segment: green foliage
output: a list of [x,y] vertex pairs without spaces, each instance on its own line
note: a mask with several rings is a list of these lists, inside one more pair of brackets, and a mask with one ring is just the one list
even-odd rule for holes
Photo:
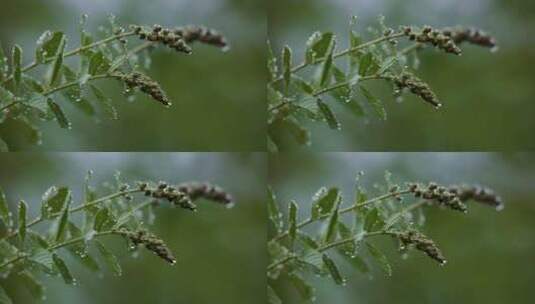
[[[232,206],[232,197],[219,187],[206,183],[182,183],[175,186],[162,182],[140,182],[129,184],[122,181],[119,174],[116,174],[115,181],[103,183],[101,187],[90,186],[91,173],[89,173],[84,184],[84,197],[76,206],[69,187],[50,187],[42,197],[40,214],[33,220],[26,219],[31,213],[25,201],[19,201],[17,222],[13,223],[5,194],[0,189],[0,227],[7,227],[7,232],[0,235],[0,274],[4,279],[12,276],[20,278],[32,295],[38,299],[44,298],[44,288],[35,274],[43,273],[61,277],[66,284],[77,285],[76,274],[71,272],[69,264],[72,259],[65,259],[68,255],[92,272],[101,270],[100,259],[114,275],[120,276],[122,272],[120,261],[101,238],[114,236],[125,239],[134,251],[142,246],[170,264],[175,264],[175,259],[170,250],[160,238],[148,232],[146,223],[151,223],[155,216],[153,208],[167,204],[187,210],[196,210],[195,202],[199,200],[208,200],[228,207]],[[8,294],[0,286],[0,303],[11,303]],[[94,257],[92,248],[96,248],[101,258]],[[45,228],[36,229],[37,224]],[[75,216],[80,212],[84,216]]]
[[[269,229],[268,248],[270,262],[267,267],[268,283],[268,298],[270,303],[282,303],[283,296],[276,291],[274,283],[289,282],[305,301],[315,299],[315,289],[309,277],[310,273],[329,278],[337,285],[346,285],[346,279],[339,266],[342,259],[360,273],[370,273],[373,265],[386,276],[392,276],[392,268],[387,254],[383,253],[382,249],[372,243],[372,239],[379,237],[391,238],[398,244],[401,253],[408,254],[410,249],[416,249],[442,265],[446,264],[446,259],[434,241],[421,233],[425,222],[421,209],[437,207],[466,212],[465,207],[473,203],[480,203],[500,210],[504,207],[500,197],[487,188],[467,186],[441,186],[432,182],[427,184],[415,183],[406,183],[403,187],[392,182],[389,172],[386,172],[384,185],[376,185],[374,189],[379,193],[374,195],[366,193],[358,184],[355,188],[356,192],[355,199],[345,203],[338,188],[322,188],[312,197],[310,213],[307,219],[299,220],[300,215],[297,204],[292,201],[289,205],[288,215],[282,228],[278,219],[272,223],[276,229]],[[270,191],[269,200],[270,210],[281,210],[274,194]]]
[[380,17],[379,26],[370,30],[372,36],[368,41],[364,42],[360,33],[354,29],[354,22],[350,25],[348,49],[336,50],[339,43],[337,37],[331,32],[316,32],[307,40],[303,63],[292,66],[292,61],[296,57],[289,46],[285,46],[282,52],[279,69],[270,44],[268,66],[270,77],[268,84],[268,145],[271,152],[278,151],[284,147],[289,137],[301,145],[310,145],[309,133],[303,125],[308,121],[316,121],[325,122],[331,129],[338,130],[342,127],[335,114],[340,107],[360,120],[373,115],[383,120],[387,119],[386,105],[368,86],[367,82],[382,81],[390,85],[397,101],[401,101],[403,93],[407,91],[438,109],[443,105],[429,86],[411,73],[417,68],[418,62],[417,53],[426,47],[433,47],[445,53],[460,55],[461,50],[457,45],[469,43],[493,49],[497,44],[492,37],[479,30],[463,28],[454,28],[434,29],[430,27],[401,27],[398,31],[386,26]]
[[[45,31],[37,40],[33,59],[29,64],[24,65],[28,52],[24,52],[20,46],[15,45],[11,48],[10,61],[5,59],[4,50],[0,44],[0,128],[4,124],[16,123],[23,125],[16,130],[27,129],[31,130],[30,137],[21,131],[12,135],[0,134],[0,151],[8,151],[11,138],[23,138],[33,144],[41,143],[40,133],[34,122],[40,120],[48,121],[55,120],[61,128],[70,129],[71,125],[65,105],[70,104],[89,117],[101,112],[111,119],[117,119],[118,115],[114,105],[106,93],[97,86],[97,80],[117,80],[123,88],[124,95],[131,101],[135,99],[134,90],[139,90],[165,106],[170,106],[171,103],[158,83],[142,73],[150,67],[146,59],[157,46],[166,46],[173,49],[178,53],[192,53],[189,45],[198,42],[224,49],[228,48],[225,38],[214,30],[196,26],[177,27],[176,29],[164,29],[157,25],[151,28],[134,25],[127,29],[117,24],[114,16],[110,16],[110,25],[100,27],[101,40],[97,40],[85,27],[87,18],[84,14],[80,23],[80,46],[67,51],[69,40],[63,32],[57,31],[53,32]],[[38,72],[38,67],[45,67],[43,74]],[[140,76],[132,80],[132,75]]]

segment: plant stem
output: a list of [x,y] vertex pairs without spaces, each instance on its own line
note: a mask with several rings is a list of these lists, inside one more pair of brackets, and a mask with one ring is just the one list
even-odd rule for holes
[[18,255],[8,260],[1,264],[0,265],[0,269],[1,269],[9,265],[17,262],[22,259],[26,258],[28,256],[25,254],[18,254]]
[[[321,253],[333,248],[347,244],[355,241],[358,236],[353,236],[348,238],[339,240],[322,246],[315,250]],[[277,261],[276,261],[267,266],[267,271],[271,270],[292,260],[299,256],[292,254],[282,259]],[[372,232],[367,233],[362,236],[362,238],[384,235],[396,235],[396,232],[391,231],[383,230]]]
[[[389,36],[383,36],[354,47],[346,49],[333,55],[334,60],[335,59],[346,55],[380,43],[405,36],[404,32],[399,32],[393,34]],[[325,61],[325,59],[321,59],[311,63],[304,61],[304,62],[296,66],[291,69],[291,73],[295,73],[307,67],[312,64],[317,64]],[[282,80],[282,76],[272,79],[271,83],[275,83]]]
[[[314,93],[313,96],[316,97],[331,91],[347,86],[351,86],[355,84],[355,81],[345,81],[347,82],[343,82],[333,85],[333,86],[322,89]],[[366,76],[359,79],[358,79],[357,83],[363,81],[381,79],[386,79],[386,78],[380,75],[369,75],[371,76]]]
[[384,228],[382,228],[386,230],[392,227],[397,221],[399,219],[405,214],[423,206],[427,204],[429,202],[425,201],[421,201],[419,202],[411,205],[405,208],[394,214],[386,220],[386,224]]
[[[58,91],[60,91],[80,84],[80,82],[78,81],[73,81],[61,85],[57,87],[53,88],[50,89],[42,93],[42,95],[47,96],[52,94]],[[87,81],[91,81],[99,79],[109,78],[113,78],[118,77],[117,75],[106,73],[107,74],[96,75],[89,77]]]
[[[345,81],[347,82],[343,82],[333,85],[333,86],[321,89],[312,94],[313,97],[317,97],[328,92],[344,87],[350,85],[354,85],[354,81]],[[363,81],[373,80],[380,79],[386,79],[388,78],[378,75],[369,75],[371,76],[366,76],[359,79],[358,79],[357,83]],[[269,112],[272,112],[290,103],[289,101],[284,101],[268,109]]]
[[[64,52],[63,58],[74,56],[82,52],[108,43],[115,40],[126,37],[136,35],[134,31],[127,32],[115,35],[109,37],[85,46],[80,47],[65,53]],[[54,61],[57,57],[50,57],[42,63],[35,61],[22,68],[21,70],[23,73],[33,69],[41,64],[46,64]],[[4,79],[3,83],[7,82],[13,78],[13,75],[12,75]]]
[[[141,190],[137,189],[132,189],[134,190],[129,190],[117,192],[109,195],[81,205],[77,207],[73,208],[69,210],[70,213],[74,213],[84,209],[104,202],[111,199],[122,196],[132,193],[141,192]],[[48,219],[39,216],[27,224],[25,228],[30,228]],[[6,237],[10,238],[16,236],[20,231],[16,230]],[[55,218],[61,215],[63,213],[59,212],[60,213],[53,214],[51,219]]]
[[[71,239],[61,243],[59,243],[48,248],[49,251],[55,250],[64,247],[72,245],[86,240],[85,236],[79,236],[81,237],[73,238]],[[114,230],[109,230],[111,231],[107,231],[95,233],[93,237],[98,237],[108,235],[116,234],[120,234],[120,233]]]
[[[410,193],[411,191],[408,189],[405,189],[385,194],[371,199],[361,203],[356,203],[346,208],[338,210],[339,214],[343,214],[354,210],[361,207],[371,204],[393,197]],[[296,226],[298,229],[317,221],[319,221],[328,218],[331,214],[326,214],[321,216],[316,219],[309,218],[300,223]],[[273,238],[273,240],[278,240],[282,239],[288,235],[290,231],[286,230],[285,232],[281,233]]]
[[14,106],[19,102],[15,101],[13,102],[12,102],[6,105],[1,108],[0,107],[0,112],[2,112]]

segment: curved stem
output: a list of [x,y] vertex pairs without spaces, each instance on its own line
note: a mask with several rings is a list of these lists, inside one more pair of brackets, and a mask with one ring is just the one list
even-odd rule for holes
[[[344,81],[346,82],[339,83],[329,87],[320,90],[314,93],[313,96],[316,97],[331,91],[350,85],[354,85],[356,81]],[[369,75],[371,76],[366,76],[359,79],[358,79],[357,83],[363,81],[373,80],[380,79],[386,79],[386,78],[380,75]]]
[[[42,93],[42,95],[47,96],[52,94],[58,91],[60,91],[80,84],[80,82],[78,81],[72,81],[59,86],[54,88],[52,88]],[[119,76],[107,73],[106,74],[96,75],[90,77],[87,81],[91,81],[99,79],[110,78],[114,78]]]
[[23,259],[27,257],[27,255],[25,254],[20,254],[8,260],[1,264],[0,265],[0,269],[1,269],[11,264],[18,262],[18,261]]
[[419,202],[411,205],[403,209],[389,217],[386,221],[386,224],[384,228],[382,228],[386,230],[390,228],[405,214],[423,206],[427,204],[429,202],[425,201],[421,201]]
[[[346,81],[334,85],[332,86],[321,89],[312,94],[313,97],[317,97],[331,91],[350,85],[354,85],[354,81]],[[357,83],[363,81],[382,79],[387,79],[386,77],[379,75],[369,75],[371,76],[366,76],[359,79],[358,79]],[[269,113],[279,109],[284,106],[291,103],[288,101],[284,101],[268,109]]]
[[[385,194],[371,199],[361,203],[356,203],[346,208],[339,210],[339,214],[343,214],[354,210],[358,208],[378,202],[389,198],[407,194],[412,192],[408,189],[405,189]],[[314,222],[322,220],[328,218],[331,214],[325,214],[315,219],[309,218],[296,225],[297,229],[299,229]],[[279,240],[284,238],[284,237],[288,236],[289,232],[287,229],[285,232],[281,233],[273,238],[272,240]]]
[[[64,247],[76,244],[77,243],[82,242],[86,240],[85,236],[79,236],[81,237],[74,238],[66,241],[49,247],[48,250],[50,251],[58,249]],[[109,230],[111,231],[107,231],[95,233],[93,237],[98,237],[108,235],[116,234],[120,234],[120,233],[114,230]]]
[[[73,208],[69,210],[70,213],[74,213],[82,210],[89,207],[97,205],[111,199],[129,194],[139,192],[143,192],[138,189],[132,189],[134,190],[129,190],[117,192],[103,197],[90,202],[84,203],[77,207]],[[48,219],[39,216],[27,224],[25,228],[30,228]],[[14,232],[7,236],[9,238],[16,236],[20,232],[16,229]],[[56,218],[62,214],[60,211],[59,213],[53,214],[50,219]]]
[[[366,48],[383,42],[398,38],[405,36],[404,32],[400,32],[387,36],[383,36],[354,47],[346,49],[333,55],[334,60],[335,59],[346,55]],[[325,61],[325,59],[321,59],[312,63],[306,62],[306,61],[296,66],[291,69],[291,73],[295,73],[313,64],[317,64]],[[275,83],[282,80],[282,76],[272,79],[271,83]]]
[[[333,248],[354,242],[357,236],[353,236],[348,238],[339,240],[322,246],[315,250],[321,253]],[[296,254],[292,254],[282,259],[277,261],[276,261],[268,265],[267,268],[268,271],[273,269],[290,261],[298,257]],[[375,236],[386,235],[396,235],[396,232],[384,230],[379,230],[381,231],[370,232],[363,235],[362,238],[366,238]]]
[[[127,32],[115,35],[109,37],[93,43],[75,49],[65,53],[63,56],[64,58],[73,56],[90,49],[103,45],[115,40],[126,37],[136,35],[134,31]],[[33,69],[38,66],[42,64],[46,64],[54,61],[57,57],[50,57],[42,63],[35,61],[22,68],[21,70],[23,73]],[[4,79],[2,83],[5,83],[11,80],[13,77],[12,75]]]
[[2,112],[14,106],[19,102],[15,101],[13,102],[12,102],[6,105],[1,108],[0,107],[0,112]]
[[[74,238],[68,240],[51,246],[46,249],[50,251],[56,250],[60,248],[76,244],[82,242],[86,240],[86,236],[82,236]],[[17,256],[10,259],[1,264],[0,265],[0,269],[1,269],[9,265],[17,262],[22,259],[26,258],[28,255],[25,253],[19,253]],[[93,237],[99,237],[109,235],[124,235],[120,231],[113,229],[112,230],[95,233]],[[132,210],[139,210],[146,207],[150,205],[147,201],[137,206]],[[87,207],[88,203],[77,208],[71,209],[70,212],[75,212],[84,209],[81,207]],[[92,202],[90,203],[94,205],[98,201],[103,201],[106,199],[114,198],[111,195],[110,196],[104,197],[98,200]],[[126,193],[131,193],[137,191],[141,190],[131,190]]]

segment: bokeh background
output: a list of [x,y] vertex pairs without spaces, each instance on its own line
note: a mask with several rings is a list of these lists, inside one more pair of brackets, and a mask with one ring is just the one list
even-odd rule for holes
[[[96,34],[99,25],[108,24],[107,15],[114,14],[122,24],[161,24],[169,27],[190,24],[201,24],[218,29],[227,36],[232,47],[230,52],[222,53],[212,47],[197,45],[193,56],[178,56],[173,52],[160,48],[154,54],[149,75],[159,81],[173,101],[173,107],[167,109],[140,94],[136,103],[130,103],[121,95],[122,87],[114,81],[102,86],[118,109],[120,118],[117,122],[100,118],[101,122],[95,125],[95,119],[86,116],[72,107],[66,107],[67,114],[73,123],[72,130],[62,130],[53,122],[37,124],[42,127],[44,138],[41,146],[30,146],[25,139],[2,136],[10,145],[12,150],[73,151],[263,151],[265,146],[265,44],[266,22],[264,4],[259,1],[224,0],[156,0],[147,2],[142,0],[98,0],[94,1],[74,0],[18,0],[14,1],[3,1],[0,13],[0,40],[6,52],[16,43],[24,47],[24,64],[29,63],[39,36],[46,30],[63,30],[71,37],[68,48],[73,48],[79,43],[77,28],[81,14],[89,14],[88,27]],[[17,133],[17,126],[0,129],[1,134]]]
[[[101,260],[102,273],[95,275],[72,259],[65,259],[80,285],[76,286],[65,285],[61,278],[40,277],[48,288],[46,301],[36,301],[35,303],[166,303],[251,303],[262,302],[265,296],[266,238],[266,212],[264,207],[266,176],[266,156],[262,154],[218,153],[52,153],[1,153],[0,158],[0,186],[4,189],[13,210],[17,201],[22,198],[30,205],[31,219],[38,214],[41,194],[52,185],[72,187],[76,203],[81,198],[85,172],[90,169],[94,170],[94,183],[113,181],[114,170],[120,170],[126,181],[147,180],[164,180],[174,184],[191,180],[206,181],[218,184],[234,195],[236,203],[233,209],[227,209],[219,205],[199,202],[197,214],[181,209],[166,208],[156,209],[156,222],[149,229],[166,241],[177,257],[177,265],[171,266],[141,247],[138,258],[132,257],[125,242],[112,237],[105,239],[122,264],[123,276],[115,277]],[[19,281],[0,279],[0,283],[16,303],[34,303],[27,291]]]
[[291,45],[300,61],[308,37],[315,31],[334,31],[343,47],[347,46],[347,34],[351,15],[358,15],[358,29],[364,33],[369,25],[376,25],[377,16],[384,15],[388,24],[394,27],[405,24],[422,25],[427,24],[438,27],[461,24],[475,26],[485,29],[497,37],[500,47],[498,53],[492,54],[484,49],[466,47],[462,57],[449,56],[430,50],[421,53],[421,67],[417,74],[429,83],[445,105],[439,112],[415,98],[406,98],[402,104],[395,103],[389,86],[379,84],[373,88],[385,103],[389,118],[386,122],[373,118],[368,121],[358,120],[349,114],[342,114],[343,108],[335,108],[342,123],[342,131],[332,131],[325,124],[313,123],[307,125],[312,131],[312,150],[317,151],[514,151],[535,148],[535,138],[531,132],[535,127],[535,86],[535,76],[529,68],[535,64],[533,29],[535,6],[533,1],[511,0],[406,0],[402,1],[388,0],[273,0],[269,9],[269,35],[277,52],[286,44]]
[[[533,303],[533,283],[535,279],[535,270],[532,266],[535,255],[535,154],[436,153],[318,153],[305,156],[301,154],[280,154],[270,156],[269,182],[277,193],[280,202],[286,204],[294,198],[300,205],[301,218],[307,217],[312,195],[321,187],[340,187],[347,205],[354,196],[354,181],[358,171],[365,171],[361,183],[369,192],[374,183],[384,182],[383,178],[385,170],[391,171],[395,182],[418,181],[424,182],[433,181],[444,184],[475,183],[486,185],[498,191],[507,206],[500,212],[482,205],[472,204],[468,215],[432,207],[425,210],[427,219],[424,233],[435,240],[448,259],[447,266],[441,267],[421,253],[415,252],[405,260],[401,258],[395,245],[388,239],[374,241],[389,258],[393,269],[393,276],[387,279],[378,268],[374,267],[370,278],[345,264],[341,269],[349,281],[346,287],[337,286],[329,279],[310,277],[318,291],[317,303],[489,303]],[[291,300],[287,303],[302,303],[292,287],[276,286]]]

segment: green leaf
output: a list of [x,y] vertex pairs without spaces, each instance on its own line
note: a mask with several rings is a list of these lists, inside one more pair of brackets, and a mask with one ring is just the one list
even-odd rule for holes
[[373,54],[371,53],[367,53],[360,59],[359,66],[359,72],[358,74],[362,76],[366,76],[367,73],[373,62]]
[[339,208],[339,199],[335,204],[334,210],[332,212],[329,218],[326,231],[323,240],[323,244],[327,244],[335,240],[337,235],[337,231],[339,214],[338,212]]
[[336,130],[340,130],[341,126],[340,123],[331,108],[325,103],[320,99],[317,99],[317,104],[320,111],[327,122],[328,126],[332,129]]
[[308,63],[312,63],[322,59],[326,56],[331,46],[334,42],[335,35],[331,32],[324,33],[316,32],[307,40],[306,61]]
[[291,201],[289,205],[289,230],[288,228],[290,240],[293,242],[295,239],[297,231],[297,213],[298,207],[295,201]]
[[53,186],[47,190],[43,196],[42,201],[42,205],[41,214],[43,218],[48,219],[52,218],[56,214],[62,211],[66,203],[70,200],[71,192],[68,188],[64,187],[57,188]]
[[330,47],[329,47],[326,59],[323,63],[321,69],[320,87],[324,87],[330,83],[331,77],[331,71],[333,64],[333,54],[335,47],[335,41],[333,40]]
[[[95,116],[95,110],[92,104],[84,98],[83,99],[81,87],[78,85],[72,86],[66,89],[63,94],[71,103],[84,113],[90,116]],[[63,74],[67,82],[74,82],[78,81],[78,77],[74,71],[67,66],[65,64],[63,67]]]
[[71,285],[75,285],[76,281],[71,274],[67,266],[63,260],[56,254],[52,254],[52,257],[55,265],[62,277],[65,283]]
[[370,232],[373,231],[373,228],[376,223],[377,223],[379,216],[379,212],[377,208],[373,208],[370,212],[367,213],[365,220],[364,229],[366,232]]
[[367,247],[368,251],[370,254],[375,260],[379,265],[380,267],[387,276],[391,276],[392,274],[392,270],[387,258],[381,251],[370,243],[366,242]]
[[15,101],[15,97],[14,94],[7,89],[2,86],[0,86],[0,102],[6,103],[7,104],[12,102]]
[[114,226],[117,222],[110,210],[109,208],[104,207],[99,210],[96,214],[93,229],[98,232],[101,231],[105,230]]
[[369,271],[369,267],[366,262],[363,258],[353,253],[349,253],[344,250],[344,249],[339,247],[338,250],[346,259],[352,266],[362,273],[368,273]]
[[110,69],[110,64],[102,52],[95,52],[90,59],[89,64],[89,74],[92,75],[97,75],[102,72],[104,72]]
[[388,119],[387,118],[387,115],[383,102],[370,93],[367,89],[360,85],[360,89],[362,93],[366,98],[379,117],[384,120]]
[[46,114],[48,109],[47,97],[41,94],[37,93],[32,93],[30,96],[26,105],[36,110],[41,114]]
[[46,239],[38,233],[31,230],[28,230],[27,233],[33,245],[37,247],[36,248],[46,249],[50,247],[50,245]]
[[26,229],[27,209],[27,205],[22,199],[19,203],[18,210],[18,224],[19,236],[22,242],[24,242],[26,235]]
[[340,285],[344,285],[346,281],[342,276],[337,266],[333,260],[327,255],[323,254],[322,258],[325,265],[331,276],[336,284]]
[[51,67],[50,74],[49,84],[51,87],[59,83],[61,79],[61,74],[63,63],[63,56],[66,43],[65,39],[63,38],[62,38],[59,45],[56,54],[55,52],[55,57]]
[[0,188],[0,218],[5,224],[8,227],[12,225],[11,215],[10,214],[6,197],[1,187]]
[[327,190],[326,188],[322,188],[314,195],[313,199],[312,214],[312,219],[316,219],[324,215],[330,214],[336,205],[337,205],[340,198],[340,192],[338,188],[331,188]]
[[380,75],[387,71],[390,68],[398,61],[398,57],[396,56],[392,56],[384,60],[379,69],[377,72],[378,75]]
[[16,88],[18,88],[21,82],[22,76],[22,50],[20,46],[16,44],[13,48],[12,53],[13,76],[15,87]]
[[305,247],[307,247],[311,249],[317,249],[319,248],[319,244],[310,236],[305,233],[301,232],[303,231],[298,231],[297,234],[298,239],[303,243]]
[[47,103],[52,112],[56,118],[57,121],[60,127],[66,129],[70,129],[71,125],[71,124],[64,113],[61,107],[51,99],[49,98],[48,97]]
[[[360,59],[359,61],[360,56],[359,52],[352,52],[349,54],[350,66],[350,73],[353,74],[356,70],[359,64]],[[353,49],[357,47],[362,43],[362,39],[359,34],[355,31],[350,29],[349,33],[350,39],[350,48]]]
[[292,75],[292,81],[296,84],[298,88],[306,94],[311,95],[313,95],[314,91],[314,89],[311,84],[310,84],[303,79],[295,75]]
[[58,220],[58,224],[56,233],[55,237],[55,241],[58,242],[64,240],[65,235],[67,226],[69,219],[69,209],[71,201],[70,199],[69,199],[63,208],[62,214],[61,215]]
[[285,121],[284,119],[284,124],[289,130],[289,132],[299,144],[306,145],[310,144],[310,135],[309,131],[302,127],[296,120],[292,119],[286,119]]
[[120,264],[119,265],[117,258],[110,251],[106,249],[102,243],[98,241],[94,241],[100,253],[103,257],[105,261],[108,266],[116,276],[121,276],[122,272],[122,270]]
[[94,95],[104,108],[105,112],[108,114],[111,119],[116,120],[118,119],[118,115],[116,110],[114,106],[112,104],[110,99],[106,97],[102,91],[96,87],[92,85],[90,86]]
[[312,300],[315,296],[315,288],[308,284],[301,276],[296,273],[293,272],[288,274],[290,280],[293,285],[297,290],[303,299],[304,300]]
[[[67,248],[75,258],[77,258],[83,266],[94,272],[101,270],[97,262],[89,253],[86,246],[85,242],[81,242],[72,245]],[[82,237],[82,231],[73,223],[69,221],[68,224],[68,229],[72,238]]]
[[283,77],[286,88],[288,88],[290,84],[291,78],[292,52],[289,46],[285,46],[283,49],[282,57],[283,65]]
[[283,227],[283,221],[279,206],[276,200],[276,197],[271,187],[268,186],[268,212],[270,220],[277,232],[281,232]]
[[282,304],[282,302],[281,300],[273,289],[270,285],[267,285],[267,293],[268,303],[271,304]]
[[65,38],[63,32],[57,32],[51,33],[47,31],[40,37],[37,44],[38,46],[36,50],[36,61],[39,63],[43,63],[47,60],[57,55],[58,50],[63,42]]
[[53,260],[52,254],[49,250],[42,248],[37,248],[32,254],[29,258],[29,260],[33,262],[39,266],[44,271],[50,274],[54,273],[53,268],[54,263]]
[[11,299],[7,294],[4,289],[0,286],[0,304],[13,304],[12,300]]
[[[31,295],[37,300],[44,300],[45,298],[45,287],[28,271],[23,271],[18,273],[18,277],[25,283],[23,285],[27,288]],[[2,303],[1,300],[0,303]]]

